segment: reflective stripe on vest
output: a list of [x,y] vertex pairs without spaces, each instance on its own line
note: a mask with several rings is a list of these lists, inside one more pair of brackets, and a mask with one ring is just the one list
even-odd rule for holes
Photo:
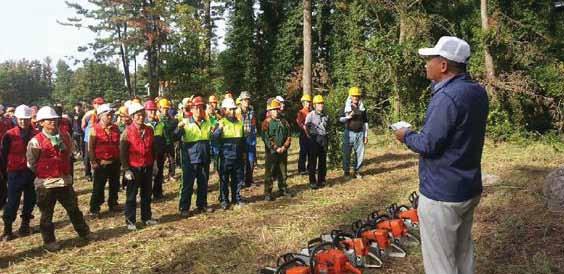
[[212,126],[209,120],[203,120],[200,125],[199,125],[192,121],[184,125],[183,130],[184,128],[184,134],[181,141],[189,143],[201,141],[206,141],[210,140]]
[[94,126],[95,134],[95,143],[94,152],[96,159],[106,160],[119,159],[119,143],[120,135],[118,127],[115,125],[111,125],[109,135],[106,131],[99,123]]
[[65,149],[61,151],[52,146],[50,139],[42,133],[38,133],[35,137],[39,144],[41,149],[40,155],[36,163],[36,176],[41,179],[48,178],[59,178],[70,175],[71,171],[70,153],[71,143],[70,136],[65,133],[60,133],[59,135],[62,139]]
[[132,167],[145,167],[153,165],[153,155],[152,151],[153,139],[154,136],[152,128],[147,126],[144,127],[144,133],[142,137],[139,130],[134,124],[127,127],[127,139],[129,143],[128,164]]
[[[18,127],[16,127],[11,129],[6,132],[6,137],[10,138],[10,143],[9,152],[7,158],[7,171],[9,172],[27,169],[26,148],[27,143],[25,143],[21,135],[21,129]],[[32,128],[30,131],[30,135],[28,140],[34,137],[38,132],[38,131]]]
[[226,118],[223,118],[218,122],[222,124],[223,128],[223,138],[229,139],[230,138],[242,138],[243,136],[243,124],[241,121],[237,120],[233,122]]

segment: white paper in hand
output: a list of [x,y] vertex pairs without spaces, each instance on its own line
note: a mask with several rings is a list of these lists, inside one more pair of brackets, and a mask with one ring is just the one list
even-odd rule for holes
[[397,122],[391,125],[390,126],[391,129],[395,131],[402,128],[410,128],[411,126],[412,125],[404,121],[399,121],[401,122]]

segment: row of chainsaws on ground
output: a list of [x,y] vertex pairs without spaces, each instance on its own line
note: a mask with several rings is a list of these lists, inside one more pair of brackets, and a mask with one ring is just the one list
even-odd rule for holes
[[420,245],[419,230],[419,219],[417,211],[419,195],[414,192],[409,195],[410,206],[404,205],[392,204],[386,209],[386,213],[382,214],[378,211],[371,212],[365,221],[359,220],[352,223],[350,232],[335,229],[328,234],[323,234],[319,237],[309,241],[307,247],[296,253],[286,253],[278,258],[276,267],[267,267],[260,270],[259,274],[361,274],[363,269],[383,268],[386,258],[392,257],[401,258],[407,255],[405,246]]

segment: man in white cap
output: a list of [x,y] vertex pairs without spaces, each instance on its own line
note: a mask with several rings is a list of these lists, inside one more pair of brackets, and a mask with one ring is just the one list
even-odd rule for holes
[[474,210],[479,203],[482,190],[481,169],[481,158],[483,149],[488,111],[488,97],[484,88],[472,80],[466,72],[466,67],[470,54],[470,48],[467,42],[455,37],[441,37],[435,47],[420,49],[419,53],[426,61],[426,74],[428,79],[432,81],[432,96],[425,119],[425,123],[421,131],[417,132],[404,127],[395,131],[396,138],[410,149],[420,155],[420,196],[418,209],[422,243],[422,252],[425,270],[427,274],[448,273],[457,273],[461,274],[474,273],[473,244],[471,234]]
[[37,204],[41,212],[40,229],[44,243],[45,248],[50,251],[57,251],[60,247],[56,240],[54,232],[55,226],[52,221],[55,205],[57,201],[64,207],[74,228],[81,238],[86,239],[90,239],[90,230],[84,219],[83,215],[78,206],[77,198],[72,185],[72,176],[70,162],[70,158],[75,149],[72,142],[71,137],[68,133],[59,131],[58,122],[60,117],[53,108],[47,106],[41,108],[37,114],[37,119],[43,130],[30,140],[27,147],[27,166],[34,172],[36,177],[34,183],[37,194]]
[[30,235],[30,221],[36,200],[36,195],[33,184],[34,176],[32,172],[27,166],[27,162],[25,153],[27,145],[30,139],[39,132],[31,127],[31,109],[25,105],[19,105],[15,111],[15,116],[17,120],[17,126],[7,131],[2,140],[2,159],[6,159],[3,167],[3,174],[7,174],[8,180],[8,198],[3,217],[4,223],[4,232],[1,239],[8,241],[15,237],[12,232],[12,224],[16,218],[22,193],[24,197],[21,217],[22,221],[18,233],[19,236]]
[[104,191],[106,180],[109,184],[108,205],[110,211],[117,211],[120,173],[120,157],[119,152],[120,132],[118,126],[112,123],[114,111],[107,102],[97,108],[98,121],[90,131],[90,136],[88,144],[89,159],[93,170],[93,185],[92,194],[90,202],[90,212],[93,217],[98,217],[100,211],[100,207],[104,202]]

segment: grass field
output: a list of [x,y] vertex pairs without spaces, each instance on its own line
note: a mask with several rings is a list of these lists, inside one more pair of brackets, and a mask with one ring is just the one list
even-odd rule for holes
[[[297,163],[297,141],[291,148],[289,164],[289,184],[297,197],[278,199],[274,202],[263,202],[263,158],[260,154],[258,169],[255,174],[259,185],[242,191],[249,205],[239,210],[220,211],[181,220],[177,213],[178,182],[165,183],[165,201],[153,203],[153,216],[160,220],[158,225],[130,232],[125,228],[123,213],[109,213],[103,204],[101,219],[86,219],[98,239],[94,242],[85,243],[78,239],[61,206],[57,205],[55,217],[57,237],[64,248],[54,254],[43,250],[40,234],[0,243],[0,273],[9,273],[256,273],[261,266],[274,264],[278,254],[299,250],[310,239],[336,228],[348,228],[350,223],[376,209],[380,209],[393,202],[406,203],[408,194],[417,189],[417,156],[391,140],[392,136],[372,136],[366,153],[363,179],[345,181],[340,170],[328,171],[329,187],[315,191],[307,189],[307,177],[296,175]],[[539,142],[522,144],[487,142],[483,163],[484,172],[500,176],[500,183],[485,187],[481,202],[475,214],[474,238],[477,243],[477,273],[564,273],[564,216],[548,213],[543,206],[542,188],[543,178],[553,169],[564,164],[563,147]],[[387,260],[385,268],[364,273],[422,273],[422,263],[419,248],[408,249],[409,254],[407,258]],[[87,214],[91,184],[79,178],[75,186],[82,212]],[[214,175],[210,181],[209,204],[218,209],[218,178]],[[36,208],[32,224],[37,228],[39,213]],[[120,205],[124,203],[124,192],[120,192]],[[18,228],[19,220],[13,227]]]

